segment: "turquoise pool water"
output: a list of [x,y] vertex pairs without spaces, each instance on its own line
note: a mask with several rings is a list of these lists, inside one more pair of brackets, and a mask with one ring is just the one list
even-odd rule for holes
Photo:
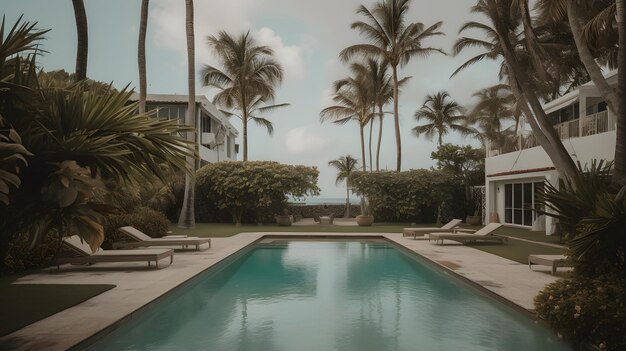
[[497,302],[450,276],[382,242],[326,241],[291,241],[261,244],[237,258],[230,260],[207,272],[190,284],[178,290],[133,320],[124,324],[92,346],[91,350],[118,350],[309,351],[344,350],[349,351],[422,350],[499,350],[508,351],[571,350],[567,346],[557,341],[554,335],[517,312]]

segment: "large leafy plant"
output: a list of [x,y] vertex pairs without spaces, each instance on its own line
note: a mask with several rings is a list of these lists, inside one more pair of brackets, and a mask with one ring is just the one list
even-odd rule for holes
[[587,169],[579,164],[576,176],[570,179],[561,181],[558,188],[547,182],[540,202],[546,207],[540,212],[558,219],[560,227],[568,240],[569,254],[577,263],[576,269],[579,274],[594,276],[598,274],[611,273],[623,274],[626,264],[626,190],[626,186],[619,187],[611,182],[612,163],[600,162],[593,161]]
[[257,212],[259,208],[273,207],[276,213],[281,213],[285,207],[288,196],[297,197],[312,196],[320,194],[317,182],[319,171],[313,167],[287,165],[269,161],[242,161],[236,162],[226,161],[206,165],[197,172],[197,187],[198,197],[201,203],[212,204],[221,210],[229,211],[235,224],[239,225],[244,211]]
[[103,217],[115,211],[115,207],[107,202],[107,190],[100,180],[107,179],[122,185],[166,179],[167,169],[186,169],[185,157],[195,155],[192,145],[180,135],[190,129],[173,121],[162,121],[143,114],[137,114],[137,105],[127,101],[131,93],[127,88],[117,91],[110,85],[100,85],[96,90],[90,82],[62,84],[40,84],[36,63],[38,43],[47,31],[35,31],[36,24],[21,23],[21,18],[5,35],[4,22],[0,28],[0,228],[0,258],[5,258],[10,241],[27,236],[33,246],[52,233],[58,233],[58,243],[66,235],[79,235],[95,250],[104,240]]

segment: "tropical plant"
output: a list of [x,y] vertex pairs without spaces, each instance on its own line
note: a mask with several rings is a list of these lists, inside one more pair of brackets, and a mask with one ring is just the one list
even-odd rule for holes
[[231,214],[234,224],[240,226],[243,212],[248,211],[258,213],[262,208],[273,207],[277,213],[282,213],[286,207],[288,196],[299,197],[320,195],[317,183],[319,171],[313,167],[286,165],[269,161],[227,161],[210,164],[203,167],[197,172],[198,186],[198,194],[203,204],[214,204],[217,210],[227,210]]
[[475,131],[465,123],[466,118],[463,114],[463,108],[455,101],[451,99],[449,93],[444,90],[435,94],[431,94],[427,96],[422,107],[414,114],[417,121],[426,120],[428,123],[414,127],[412,130],[418,136],[422,134],[429,138],[437,137],[439,147],[443,144],[443,137],[451,131],[455,131],[464,134],[471,134]]
[[138,60],[139,82],[139,96],[138,105],[140,114],[145,113],[147,88],[146,73],[146,45],[145,47],[148,17],[149,0],[142,0],[140,14],[140,22],[138,42]]
[[88,42],[88,26],[85,8],[83,0],[72,0],[73,7],[77,32],[77,43],[76,66],[75,72],[77,81],[85,80],[87,76]]
[[359,171],[354,173],[351,178],[351,187],[354,193],[367,199],[369,203],[367,210],[380,221],[387,222],[406,222],[433,223],[437,218],[437,210],[442,202],[450,197],[453,191],[459,188],[458,183],[446,173],[436,170],[421,169],[399,172],[382,171],[373,173]]
[[351,206],[350,201],[350,180],[351,176],[357,169],[358,165],[358,161],[351,156],[347,155],[334,160],[328,162],[329,165],[333,167],[337,170],[336,185],[344,181],[346,182],[346,213],[345,218],[351,218],[350,211]]
[[367,163],[365,157],[365,151],[364,128],[373,116],[371,109],[373,102],[371,88],[361,72],[355,66],[351,66],[354,75],[334,82],[334,87],[335,93],[332,100],[337,104],[324,108],[320,113],[320,118],[321,122],[328,121],[338,124],[344,124],[352,120],[359,122],[362,163],[363,172],[367,170]]
[[[115,211],[115,207],[101,201],[104,188],[100,179],[110,179],[118,183],[139,182],[150,182],[156,178],[164,179],[164,168],[185,169],[184,156],[195,156],[190,146],[179,134],[188,130],[173,121],[161,121],[136,113],[137,105],[127,103],[131,93],[126,88],[119,92],[110,87],[106,89],[89,89],[87,82],[72,83],[65,87],[40,87],[38,80],[35,48],[45,32],[34,30],[36,24],[20,23],[21,18],[5,36],[0,34],[0,118],[3,130],[0,134],[9,137],[0,139],[0,150],[12,150],[13,154],[0,158],[0,171],[18,165],[19,172],[9,172],[10,192],[3,191],[4,199],[0,213],[0,225],[3,229],[0,238],[0,255],[4,259],[11,240],[30,238],[30,244],[35,245],[51,235],[58,235],[58,244],[63,236],[77,234],[87,241],[92,248],[97,248],[103,240],[102,220],[104,216]],[[0,172],[3,182],[8,174]],[[0,31],[4,35],[4,24]]]
[[[524,114],[538,143],[542,146],[561,175],[568,177],[575,176],[576,168],[572,159],[565,148],[542,107],[535,84],[536,80],[548,79],[548,73],[540,61],[547,57],[544,50],[539,46],[534,29],[530,27],[530,19],[527,0],[480,0],[472,8],[472,12],[482,14],[490,21],[490,25],[481,24],[480,28],[490,31],[493,45],[496,50],[504,59],[504,68],[512,91],[517,101],[517,105]],[[521,31],[523,31],[524,39],[518,40]]]
[[274,104],[275,90],[282,83],[283,75],[283,70],[280,64],[275,60],[273,51],[270,47],[257,44],[249,31],[237,37],[222,31],[216,36],[209,36],[208,41],[209,45],[220,59],[222,69],[205,65],[202,71],[202,78],[204,86],[217,88],[219,92],[214,96],[214,101],[227,116],[236,116],[242,120],[243,152],[243,160],[248,161],[248,122],[251,120],[266,128],[269,134],[273,134],[273,124],[264,115],[289,104]]
[[[188,103],[185,124],[193,129],[186,131],[186,140],[197,149],[196,124],[196,107],[195,84],[195,56],[194,15],[193,0],[186,0],[186,33],[187,55],[187,62],[188,74],[187,78],[188,84]],[[185,174],[185,188],[183,202],[178,221],[178,227],[183,228],[195,228],[195,181],[196,159],[188,155],[186,158],[187,167],[192,171]]]
[[[472,95],[480,100],[478,101],[467,114],[466,123],[477,126],[477,137],[484,143],[488,140],[498,147],[504,146],[508,139],[505,129],[508,130],[513,127],[512,135],[516,137],[518,129],[521,113],[517,107],[515,99],[508,85],[502,84],[499,84],[480,90]],[[514,125],[505,128],[506,122],[514,122]]]
[[398,68],[407,64],[411,58],[418,56],[424,57],[434,53],[444,53],[441,49],[424,46],[423,41],[429,38],[444,34],[438,31],[443,22],[438,22],[428,28],[422,23],[408,23],[406,16],[408,12],[410,0],[381,0],[375,4],[372,10],[362,5],[357,9],[357,14],[364,16],[366,20],[353,22],[351,28],[357,30],[369,40],[371,44],[358,44],[347,47],[341,51],[340,56],[344,61],[350,60],[353,56],[358,55],[377,58],[388,63],[392,71],[394,111],[394,122],[397,154],[396,171],[401,171],[401,146],[398,101],[399,89]]

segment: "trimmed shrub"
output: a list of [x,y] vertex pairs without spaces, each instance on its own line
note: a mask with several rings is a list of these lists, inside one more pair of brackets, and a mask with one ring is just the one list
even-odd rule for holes
[[8,274],[20,272],[31,269],[47,267],[55,255],[58,245],[58,238],[56,230],[44,236],[41,244],[37,245],[31,249],[31,243],[25,235],[17,237],[9,243],[8,253],[4,258],[1,274]]
[[401,172],[392,172],[388,171],[375,173],[357,172],[352,177],[351,184],[354,192],[367,197],[370,203],[371,210],[377,221],[431,223],[437,221],[438,208],[444,200],[451,198],[454,191],[462,186],[446,173],[441,171],[420,169]]
[[546,320],[552,328],[570,342],[583,346],[591,344],[605,350],[626,350],[626,279],[613,276],[605,276],[595,279],[586,278],[581,276],[576,276],[571,279],[564,279],[548,285],[535,299],[535,308],[539,317]]
[[105,225],[105,241],[102,247],[108,250],[113,242],[127,240],[127,237],[118,232],[118,228],[125,226],[132,226],[150,236],[154,238],[158,238],[164,236],[169,230],[170,222],[165,215],[148,207],[137,207],[133,212],[117,215],[108,216]]
[[264,161],[224,161],[203,166],[197,173],[196,184],[197,213],[200,220],[205,221],[233,222],[237,224],[250,220],[258,222],[268,220],[274,222],[274,214],[283,214],[287,206],[288,196],[298,197],[318,195],[320,190],[317,186],[318,170],[313,167],[285,165],[276,162]]

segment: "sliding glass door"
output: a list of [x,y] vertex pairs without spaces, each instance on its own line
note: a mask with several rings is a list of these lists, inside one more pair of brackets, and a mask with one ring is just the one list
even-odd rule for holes
[[516,224],[518,225],[531,226],[538,215],[534,209],[538,208],[538,194],[543,188],[543,181],[538,182],[514,183],[505,184],[504,189],[505,189],[504,218],[505,223]]

